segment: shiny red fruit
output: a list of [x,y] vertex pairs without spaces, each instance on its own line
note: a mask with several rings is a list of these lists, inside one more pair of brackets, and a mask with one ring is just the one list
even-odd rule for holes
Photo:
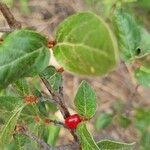
[[76,129],[77,125],[82,121],[79,115],[77,114],[73,114],[75,115],[71,115],[65,119],[65,123],[66,127],[68,127],[70,129]]

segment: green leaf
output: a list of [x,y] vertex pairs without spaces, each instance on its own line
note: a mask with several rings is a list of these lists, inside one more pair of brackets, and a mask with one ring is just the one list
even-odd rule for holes
[[18,104],[19,103],[21,103],[22,99],[20,97],[8,96],[0,96],[0,115],[1,113],[0,118],[0,124],[1,124],[5,123],[8,118],[9,118],[12,113],[12,112]]
[[21,79],[17,80],[14,84],[14,85],[17,91],[20,95],[25,96],[30,94],[30,88],[29,84],[26,79]]
[[[22,98],[22,97],[6,96],[0,96],[0,115],[1,113],[0,118],[0,125],[6,123],[8,118],[12,115],[12,111],[15,109],[19,102],[20,103],[23,105],[25,104]],[[43,113],[42,115],[38,107],[38,104],[32,104],[34,105],[29,104],[28,106],[27,104],[25,108],[24,106],[24,108],[21,112],[20,117],[19,115],[19,120],[22,121],[22,120],[29,124],[30,123],[35,122],[34,117],[37,116],[43,117]]]
[[28,143],[30,143],[30,139],[24,135],[22,134],[18,134],[16,133],[13,137],[14,140],[13,141],[14,145],[15,143],[15,148],[11,150],[25,150],[25,145]]
[[68,18],[63,22],[60,24],[57,30],[56,35],[57,44],[54,48],[54,55],[59,64],[61,65],[67,70],[71,72],[83,75],[103,75],[107,73],[113,69],[116,65],[116,61],[118,57],[116,40],[107,24],[98,16],[91,12],[80,12]]
[[0,135],[0,147],[3,148],[5,144],[9,144],[12,138],[12,137],[14,130],[15,127],[18,119],[21,113],[21,112],[25,106],[24,104],[20,103],[17,105],[16,105],[15,109],[11,112],[11,116],[10,117],[7,121],[3,127],[1,132]]
[[143,66],[142,66],[135,71],[135,76],[137,80],[138,80],[140,84],[146,87],[150,87],[150,68],[147,68]]
[[140,146],[141,150],[149,150],[150,148],[149,140],[150,138],[150,133],[148,128],[147,130],[141,133]]
[[122,58],[127,61],[129,61],[133,59],[135,57],[137,49],[141,40],[141,36],[140,29],[135,20],[134,17],[127,13],[122,10],[116,10],[115,15],[114,13],[113,21],[116,32],[116,33],[118,40],[119,44],[119,48],[121,51]]
[[14,84],[14,86],[21,97],[22,96],[33,95],[37,97],[38,99],[38,103],[33,105],[29,105],[23,110],[24,114],[21,116],[25,118],[23,119],[30,119],[30,121],[32,121],[34,117],[35,116],[37,115],[46,116],[44,117],[48,116],[48,112],[47,111],[45,102],[46,100],[42,95],[40,91],[36,88],[35,87],[35,86],[30,84],[33,82],[29,83],[26,79],[21,79],[17,80]]
[[102,113],[97,117],[95,126],[97,130],[100,130],[105,128],[111,124],[113,117],[113,115],[111,114],[106,113]]
[[108,140],[102,140],[97,143],[98,147],[102,150],[132,150],[134,145],[134,143],[130,143],[130,144],[119,142]]
[[58,127],[54,125],[51,125],[47,127],[48,129],[48,136],[47,143],[50,145],[55,146],[57,140],[59,136],[60,131],[60,127]]
[[21,97],[7,96],[0,96],[0,110],[4,110],[2,111],[6,110],[13,111],[13,110],[19,102],[21,103],[22,102],[22,98]]
[[77,133],[79,136],[80,141],[82,149],[83,150],[99,150],[99,149],[95,142],[93,138],[87,129],[85,124],[84,123],[80,123],[77,128]]
[[117,117],[117,121],[122,128],[126,128],[130,126],[128,125],[131,125],[131,120],[127,117],[123,115],[118,115]]
[[140,50],[141,48],[140,57],[144,56],[148,54],[150,54],[150,36],[149,32],[145,29],[141,27],[140,29],[141,33],[141,41],[139,45]]
[[49,59],[50,55],[49,50],[47,47],[47,39],[41,35],[33,31],[28,30],[24,29],[22,29],[13,32],[6,36],[4,40],[3,44],[0,45],[0,89],[4,88],[5,87],[12,82],[13,82],[20,78],[29,76],[33,76],[39,73],[44,69],[45,69],[49,62]]
[[147,8],[149,11],[150,7],[150,4],[148,0],[138,0],[138,5],[141,7]]
[[52,90],[57,91],[61,85],[62,83],[62,77],[61,73],[58,72],[54,66],[49,66],[41,73],[41,77],[47,80],[51,86]]
[[149,118],[150,114],[150,109],[148,108],[138,108],[137,110],[136,108],[135,115],[135,123],[137,128],[142,132],[147,132],[148,128],[149,130],[150,122],[150,116]]
[[76,112],[77,111],[79,115],[84,116],[86,118],[92,118],[96,111],[97,104],[96,103],[96,95],[94,91],[91,87],[86,81],[82,81],[79,87],[75,97],[74,102],[76,108]]

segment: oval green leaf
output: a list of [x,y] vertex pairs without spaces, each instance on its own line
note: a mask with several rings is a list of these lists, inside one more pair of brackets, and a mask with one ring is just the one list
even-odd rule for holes
[[57,44],[54,48],[54,55],[59,64],[61,65],[67,70],[74,73],[84,75],[103,75],[107,73],[113,69],[116,65],[117,55],[117,46],[115,38],[112,33],[108,26],[100,17],[95,14],[91,12],[80,12],[68,18],[63,22],[60,24],[57,30],[56,35]]
[[49,62],[49,59],[50,55],[49,50],[47,47],[47,39],[43,36],[33,31],[28,30],[24,29],[22,29],[13,32],[6,36],[4,40],[3,44],[0,45],[0,89],[5,88],[9,83],[13,82],[22,77],[31,76],[33,76],[39,73],[44,69],[45,69]]
[[85,117],[86,118],[92,118],[96,111],[97,104],[96,103],[96,95],[94,91],[91,87],[86,81],[82,81],[79,87],[75,97],[74,102],[76,109],[76,110],[80,115]]

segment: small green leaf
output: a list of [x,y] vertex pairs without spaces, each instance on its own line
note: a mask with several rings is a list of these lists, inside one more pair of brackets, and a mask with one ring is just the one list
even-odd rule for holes
[[48,48],[47,47],[47,39],[41,35],[33,31],[28,30],[24,29],[20,29],[22,30],[17,30],[9,34],[5,37],[4,41],[0,46],[0,89],[4,88],[9,84],[15,81],[20,78],[24,77],[33,76],[40,73],[44,69],[46,68],[49,62],[50,53]]
[[95,126],[97,130],[100,130],[105,128],[111,124],[113,117],[113,115],[111,114],[106,113],[102,113],[97,117]]
[[79,136],[80,141],[82,149],[83,150],[99,150],[99,149],[93,138],[87,129],[85,124],[84,123],[80,123],[77,128],[77,133]]
[[13,132],[14,134],[14,129],[16,125],[18,119],[21,113],[21,112],[25,106],[24,104],[20,103],[17,105],[16,105],[15,109],[11,112],[11,116],[10,117],[7,121],[3,127],[1,132],[0,135],[0,147],[3,148],[5,144],[9,144],[12,138]]
[[46,79],[49,83],[51,86],[52,90],[57,91],[58,90],[62,83],[62,77],[61,73],[57,72],[56,68],[53,66],[49,66],[41,73],[41,77]]
[[68,18],[63,22],[60,24],[57,30],[56,35],[57,44],[54,48],[54,55],[56,58],[59,64],[61,65],[67,70],[71,72],[83,75],[103,75],[107,73],[113,69],[116,65],[118,56],[116,40],[107,24],[103,21],[103,19],[91,12],[82,12],[75,14]]
[[97,143],[98,147],[102,150],[132,150],[135,143],[129,143],[131,144],[119,142],[108,140],[102,140]]
[[79,87],[75,97],[74,102],[76,109],[76,110],[80,115],[85,117],[86,118],[92,118],[96,111],[97,104],[96,103],[96,95],[94,91],[91,87],[86,81],[82,81]]
[[150,119],[149,115],[150,117],[150,112],[149,108],[137,108],[135,111],[135,123],[137,128],[142,132],[147,132],[148,128],[149,130],[150,123]]
[[132,60],[136,53],[136,51],[138,47],[141,40],[141,36],[140,29],[135,20],[134,17],[127,13],[122,10],[116,10],[116,11],[113,18],[114,25],[116,30],[116,34],[118,39],[119,44],[119,48],[121,51],[122,58],[127,61],[128,61]]
[[55,146],[57,140],[60,132],[60,127],[58,127],[54,125],[51,125],[47,127],[48,129],[48,133],[47,131],[48,136],[47,143],[50,145]]
[[137,80],[138,80],[140,84],[146,87],[150,87],[150,68],[147,68],[143,66],[139,68],[135,71],[135,76]]
[[131,125],[131,120],[127,117],[123,115],[118,115],[117,117],[117,121],[122,128],[126,128],[130,126],[128,125]]

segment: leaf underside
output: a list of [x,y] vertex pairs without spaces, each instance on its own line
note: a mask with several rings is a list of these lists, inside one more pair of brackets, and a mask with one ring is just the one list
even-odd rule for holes
[[54,55],[59,63],[61,65],[67,70],[73,73],[75,73],[83,75],[102,75],[107,73],[113,69],[116,65],[117,55],[117,48],[115,39],[112,33],[109,28],[103,20],[98,16],[91,12],[82,12],[74,15],[68,18],[63,22],[60,24],[57,30],[56,35],[57,44],[54,48]]

